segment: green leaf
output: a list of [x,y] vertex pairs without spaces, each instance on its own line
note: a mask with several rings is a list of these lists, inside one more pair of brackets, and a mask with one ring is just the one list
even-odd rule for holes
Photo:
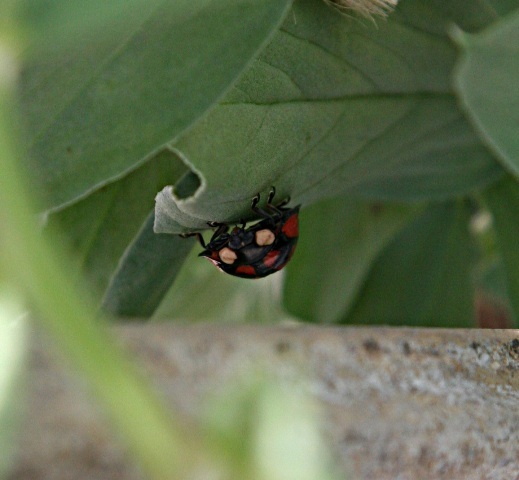
[[105,311],[118,316],[130,318],[135,317],[147,318],[153,314],[177,276],[186,257],[193,247],[193,239],[185,239],[178,236],[166,234],[155,234],[153,230],[154,216],[152,212],[134,241],[129,247],[121,259],[117,270],[111,280],[103,300],[103,307]]
[[382,252],[371,269],[357,302],[345,321],[352,324],[378,324],[456,327],[471,327],[475,326],[474,311],[474,297],[471,279],[473,252],[468,226],[470,214],[468,207],[462,203],[449,202],[428,207],[418,218],[402,230]]
[[290,1],[269,0],[261,2],[250,0],[180,0],[175,2],[166,1],[133,11],[132,19],[122,28],[111,29],[112,36],[100,45],[79,35],[67,52],[59,56],[30,56],[22,72],[20,95],[24,121],[27,130],[26,143],[31,156],[28,168],[43,189],[48,209],[60,208],[119,178],[152,158],[156,151],[191,125],[222,96],[267,41],[286,13]]
[[519,250],[518,246],[519,232],[519,185],[517,181],[509,176],[494,186],[484,192],[484,197],[493,216],[493,223],[496,234],[498,247],[502,256],[504,268],[506,274],[508,295],[514,314],[516,325],[519,320]]
[[517,90],[517,80],[519,76],[519,9],[479,33],[471,35],[456,31],[454,37],[462,51],[456,71],[455,80],[456,89],[469,117],[485,143],[493,150],[506,168],[519,177],[519,137],[518,133],[519,117],[519,96]]
[[84,0],[80,1],[60,0],[18,0],[16,13],[19,23],[25,25],[26,29],[25,33],[31,46],[29,50],[23,53],[30,56],[56,54],[74,47],[78,37],[85,38],[90,45],[99,45],[109,41],[114,35],[114,30],[123,30],[131,23],[135,28],[161,4],[164,0],[112,0],[108,2],[101,0]]
[[[119,181],[108,185],[97,191],[85,199],[49,216],[48,227],[52,229],[58,229],[66,235],[76,263],[71,265],[69,269],[75,271],[86,279],[96,298],[102,297],[120,258],[139,232],[153,207],[153,198],[156,192],[168,184],[175,183],[186,173],[187,169],[180,159],[167,149],[155,154],[154,158]],[[179,259],[184,257],[179,252]]]
[[[361,24],[355,19],[346,18],[321,2],[302,0],[294,4],[293,11],[272,41],[223,100],[204,119],[174,142],[173,146],[204,179],[202,187],[192,199],[177,199],[170,188],[157,197],[156,231],[180,232],[189,229],[204,229],[206,220],[235,221],[241,217],[250,218],[249,199],[258,192],[266,193],[275,184],[281,197],[290,194],[295,202],[307,205],[320,199],[347,194],[382,200],[406,200],[443,199],[464,194],[494,181],[502,174],[502,169],[483,145],[458,108],[451,86],[450,78],[456,52],[445,32],[448,24],[459,17],[445,17],[436,5],[426,1],[401,3],[395,13],[377,27]],[[472,25],[476,15],[475,4],[462,2],[471,15]],[[484,25],[488,15],[484,9],[479,23]]]
[[509,13],[518,8],[519,4],[517,0],[490,0],[485,2],[485,6],[488,8],[492,8],[497,14],[501,15],[505,15]]
[[416,212],[417,208],[354,201],[344,198],[321,202],[301,212],[300,217],[300,237],[296,252],[286,270],[286,279],[284,289],[284,303],[288,310],[303,320],[325,323],[337,322],[344,317],[355,299],[373,262],[382,249],[401,228]]

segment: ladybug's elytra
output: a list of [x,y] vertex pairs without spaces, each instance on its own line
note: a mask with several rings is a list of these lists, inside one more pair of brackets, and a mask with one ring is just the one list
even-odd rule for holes
[[228,234],[229,225],[225,223],[208,222],[209,226],[217,228],[208,244],[205,244],[201,233],[191,234],[196,236],[204,249],[199,255],[208,259],[220,270],[233,276],[252,279],[265,277],[282,269],[293,255],[298,239],[298,217],[300,205],[293,208],[285,207],[290,199],[285,200],[276,206],[271,203],[276,192],[273,186],[267,198],[266,211],[258,206],[260,199],[259,192],[252,200],[251,209],[264,219],[245,229],[245,222],[241,222],[241,227],[237,226]]

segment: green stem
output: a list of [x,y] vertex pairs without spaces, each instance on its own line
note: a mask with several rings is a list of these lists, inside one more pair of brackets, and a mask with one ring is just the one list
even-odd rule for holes
[[123,440],[138,460],[149,478],[160,479],[186,478],[186,471],[196,464],[204,450],[194,428],[182,428],[130,364],[112,341],[85,294],[80,292],[68,274],[65,259],[37,229],[36,219],[18,159],[16,117],[14,103],[14,84],[10,59],[0,44],[0,131],[0,263],[3,275],[23,293],[36,310],[38,322],[52,335],[56,344],[76,368],[86,377],[97,399],[101,403]]

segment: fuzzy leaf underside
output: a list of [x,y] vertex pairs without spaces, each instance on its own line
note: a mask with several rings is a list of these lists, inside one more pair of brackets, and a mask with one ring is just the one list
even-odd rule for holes
[[[430,2],[402,2],[394,13],[377,27],[346,18],[319,2],[304,0],[295,3],[282,28],[221,102],[193,128],[173,142],[173,146],[191,167],[203,177],[202,186],[191,199],[178,199],[171,188],[157,195],[155,231],[173,233],[205,229],[207,221],[231,222],[250,217],[249,199],[258,192],[265,194],[275,184],[281,198],[290,194],[295,203],[308,205],[322,199],[345,194],[379,200],[441,200],[465,194],[497,180],[502,174],[502,169],[475,133],[459,109],[451,84],[451,73],[457,53],[446,32],[452,21],[464,24],[460,11],[448,12],[446,17]],[[464,27],[484,26],[483,12],[480,20]],[[429,15],[427,24],[420,21],[425,11]]]

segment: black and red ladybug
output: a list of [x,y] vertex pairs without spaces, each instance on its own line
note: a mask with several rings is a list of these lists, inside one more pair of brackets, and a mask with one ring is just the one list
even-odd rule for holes
[[217,227],[209,243],[205,244],[203,237],[200,233],[192,234],[197,236],[204,250],[198,255],[208,259],[220,270],[233,276],[252,279],[265,277],[280,270],[288,263],[294,252],[298,238],[298,218],[300,205],[293,208],[287,208],[288,198],[276,206],[271,203],[275,195],[275,190],[273,186],[267,198],[266,211],[258,206],[260,199],[259,192],[252,200],[251,209],[264,219],[245,229],[245,222],[241,222],[241,227],[237,226],[228,234],[229,224],[208,221],[208,226]]

